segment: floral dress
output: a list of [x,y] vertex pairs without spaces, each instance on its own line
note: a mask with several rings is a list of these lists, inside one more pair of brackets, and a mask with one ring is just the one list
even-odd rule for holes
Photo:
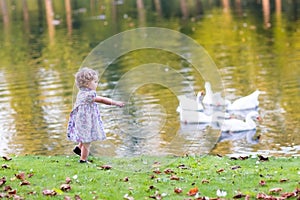
[[98,107],[97,103],[94,102],[94,98],[96,97],[96,91],[88,88],[80,88],[73,110],[71,111],[67,129],[67,136],[70,141],[78,142],[87,143],[98,140],[102,140],[106,139],[106,135],[104,131],[101,116]]

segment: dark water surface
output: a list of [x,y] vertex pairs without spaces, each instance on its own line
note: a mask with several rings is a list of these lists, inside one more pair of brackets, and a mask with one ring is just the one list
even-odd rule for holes
[[[126,101],[127,105],[123,109],[100,106],[108,138],[105,142],[93,142],[92,153],[97,155],[129,156],[142,154],[151,155],[175,155],[212,153],[225,154],[264,154],[289,156],[300,155],[300,21],[300,4],[293,1],[283,1],[281,7],[270,0],[270,5],[253,1],[243,1],[239,4],[234,1],[191,1],[185,6],[177,2],[171,5],[161,2],[161,11],[150,1],[144,1],[144,7],[136,7],[136,1],[115,1],[115,3],[99,1],[72,1],[70,11],[64,2],[52,1],[53,18],[47,14],[45,5],[32,0],[27,0],[25,5],[20,1],[6,1],[8,14],[2,11],[0,27],[0,154],[42,154],[47,155],[70,154],[74,144],[66,140],[66,127],[69,113],[72,108],[74,75],[90,52],[102,41],[120,32],[140,27],[163,27],[178,31],[190,37],[203,46],[216,64],[224,85],[226,98],[232,100],[249,94],[257,89],[261,90],[259,112],[264,120],[257,125],[257,131],[252,135],[243,134],[223,137],[232,137],[219,142],[220,132],[205,126],[181,124],[176,110],[178,101],[174,92],[165,86],[152,83],[147,84],[135,89]],[[204,89],[204,78],[185,60],[169,52],[155,49],[140,49],[122,56],[109,65],[101,77],[97,94],[123,100],[121,96],[113,95],[114,90],[122,78],[140,66],[154,62],[163,64],[169,73],[173,69],[184,77],[184,81],[175,84],[184,95]],[[149,74],[158,77],[161,73],[146,71],[129,79],[134,83],[149,78]],[[187,47],[179,49],[187,56],[190,52]],[[53,23],[47,25],[47,18]],[[162,80],[174,78],[166,76]],[[253,141],[258,136],[259,140]]]

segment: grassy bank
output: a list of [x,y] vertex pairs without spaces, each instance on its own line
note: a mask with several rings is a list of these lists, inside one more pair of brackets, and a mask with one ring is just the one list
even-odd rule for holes
[[128,199],[206,199],[231,199],[235,198],[248,199],[270,199],[270,197],[281,197],[292,199],[300,199],[299,189],[300,185],[300,158],[290,158],[242,157],[235,158],[211,156],[204,156],[200,157],[190,156],[173,158],[163,157],[152,158],[145,161],[143,157],[128,159],[114,159],[98,157],[91,157],[92,162],[88,164],[78,164],[78,157],[72,156],[17,156],[11,158],[5,157],[1,159],[0,180],[0,199],[9,197],[13,199]]

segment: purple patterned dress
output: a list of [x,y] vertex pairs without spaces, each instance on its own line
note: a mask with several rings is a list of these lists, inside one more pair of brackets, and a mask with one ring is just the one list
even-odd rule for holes
[[67,129],[67,136],[70,141],[78,142],[87,143],[98,140],[102,140],[106,139],[106,135],[104,131],[100,113],[98,107],[97,103],[94,102],[94,98],[96,97],[96,91],[88,88],[80,88],[79,92],[76,99],[75,105],[72,111],[71,111]]

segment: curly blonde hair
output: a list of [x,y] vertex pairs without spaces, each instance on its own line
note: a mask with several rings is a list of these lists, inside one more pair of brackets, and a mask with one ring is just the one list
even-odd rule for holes
[[90,82],[94,80],[98,80],[98,74],[95,70],[85,67],[83,68],[81,68],[75,75],[75,79],[76,85],[78,88],[87,87]]

